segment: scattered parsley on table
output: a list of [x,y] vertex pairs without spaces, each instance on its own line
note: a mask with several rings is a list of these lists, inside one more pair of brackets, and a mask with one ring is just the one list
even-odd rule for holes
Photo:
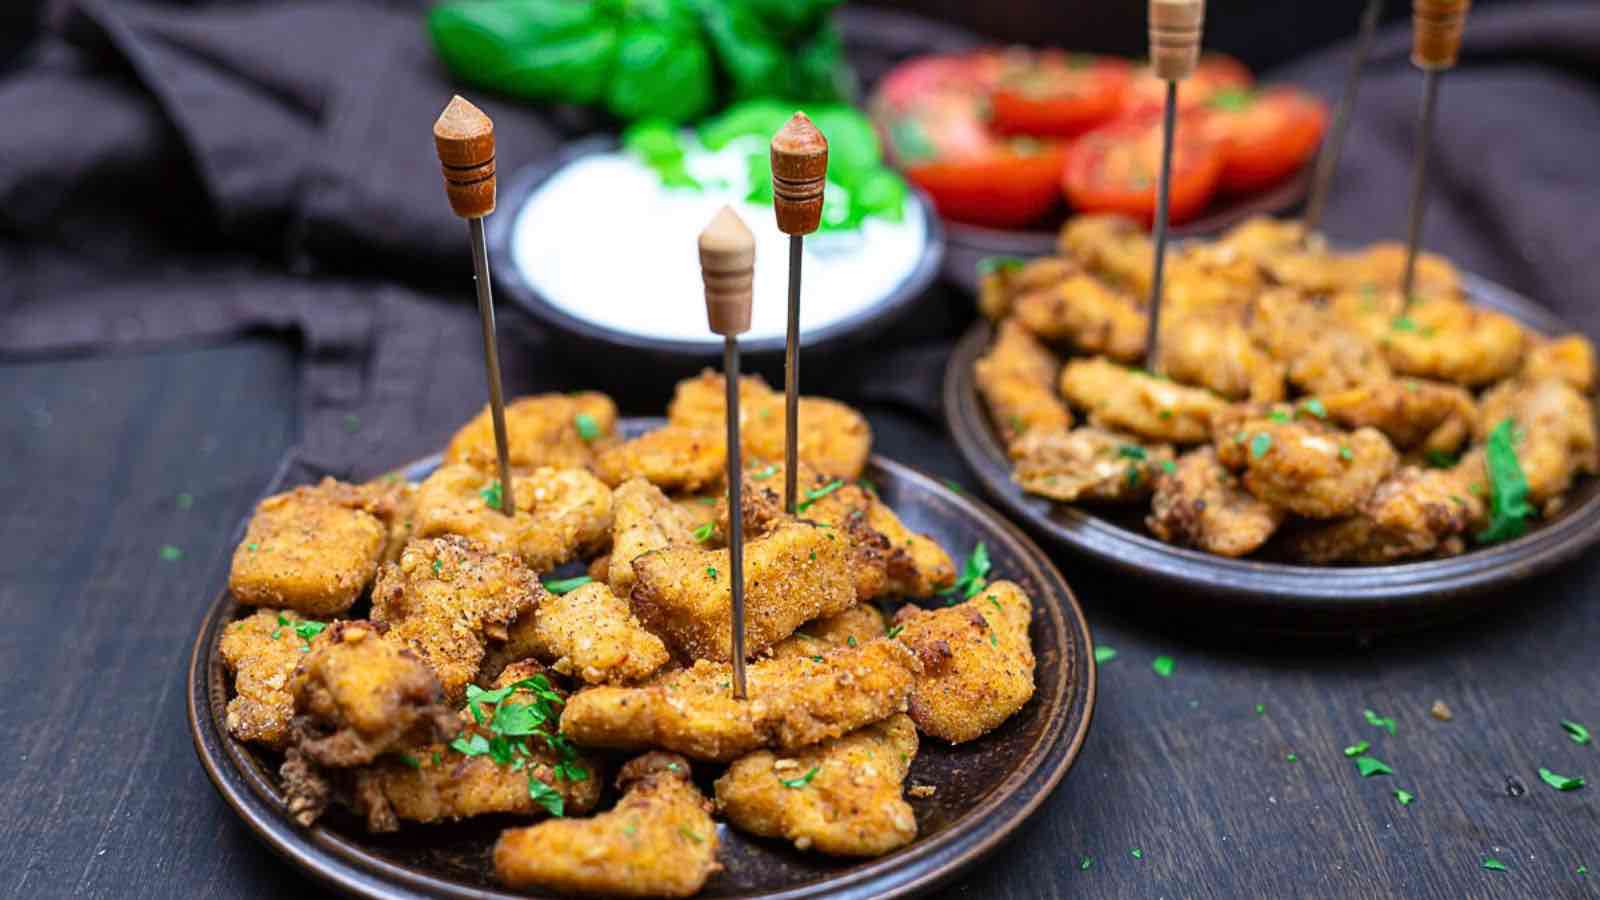
[[1348,746],[1343,749],[1343,753],[1348,757],[1357,757],[1366,753],[1370,748],[1370,743],[1365,740],[1361,740],[1352,745]]
[[1098,645],[1095,649],[1094,653],[1095,663],[1100,664],[1112,661],[1118,656],[1118,652],[1115,648],[1104,645]]
[[1507,867],[1502,862],[1495,858],[1491,857],[1484,857],[1481,863],[1481,868],[1493,871],[1507,871]]
[[1585,784],[1584,778],[1580,776],[1567,776],[1554,773],[1549,768],[1539,767],[1538,772],[1540,779],[1555,790],[1564,792],[1577,790],[1583,788]]
[[180,560],[183,556],[183,551],[175,545],[168,544],[162,546],[159,551],[161,559],[168,562],[174,562]]
[[1151,665],[1152,670],[1159,676],[1163,678],[1170,678],[1174,671],[1175,661],[1171,656],[1157,656],[1152,662]]
[[1377,758],[1366,755],[1355,756],[1355,763],[1359,772],[1362,777],[1371,777],[1375,775],[1394,775],[1392,768]]
[[1567,720],[1561,720],[1560,725],[1567,733],[1573,742],[1579,744],[1588,744],[1591,740],[1591,735],[1588,729],[1584,726],[1578,723]]
[[1364,709],[1363,712],[1364,717],[1368,724],[1386,730],[1392,736],[1396,734],[1396,721],[1391,717],[1386,717],[1382,716],[1370,709]]

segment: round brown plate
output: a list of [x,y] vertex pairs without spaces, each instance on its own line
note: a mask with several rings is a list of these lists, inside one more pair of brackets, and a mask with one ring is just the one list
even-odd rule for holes
[[[992,509],[904,465],[874,455],[865,474],[912,529],[927,533],[960,556],[980,540],[986,543],[996,577],[1017,581],[1035,601],[1032,638],[1037,660],[1035,697],[1005,724],[984,738],[954,746],[926,737],[909,773],[912,782],[938,786],[932,798],[910,798],[921,834],[911,846],[867,862],[800,853],[784,842],[752,838],[719,823],[721,872],[712,877],[699,897],[858,898],[901,896],[925,890],[948,879],[998,846],[1045,800],[1075,760],[1086,736],[1096,692],[1091,634],[1070,588],[1036,545]],[[340,889],[367,897],[529,897],[501,891],[491,877],[490,852],[499,831],[518,820],[489,818],[447,825],[407,826],[395,835],[369,835],[355,817],[333,810],[312,829],[300,829],[287,820],[276,771],[278,756],[232,739],[223,726],[229,683],[217,650],[223,628],[241,613],[225,588],[218,592],[195,641],[188,673],[188,712],[197,755],[224,799],[262,840],[291,863]],[[401,470],[417,481],[438,466],[437,456]],[[636,433],[656,422],[627,419],[623,430]],[[269,489],[275,493],[294,485],[282,477]]]
[[[959,341],[944,375],[943,403],[950,430],[962,456],[991,497],[1049,545],[1083,552],[1120,571],[1144,577],[1172,590],[1153,591],[1153,601],[1221,623],[1251,626],[1275,632],[1322,636],[1402,630],[1460,618],[1488,604],[1517,598],[1512,594],[1496,591],[1562,564],[1600,539],[1600,479],[1587,478],[1573,488],[1566,509],[1517,540],[1473,550],[1453,558],[1380,566],[1308,566],[1247,559],[1230,559],[1164,543],[1144,532],[1141,513],[1120,519],[1026,494],[1012,481],[1010,464],[976,389],[972,365],[990,343],[993,327],[982,319]],[[1506,313],[1534,331],[1548,335],[1574,332],[1552,313],[1520,295],[1480,277],[1462,273],[1461,285],[1472,302]]]

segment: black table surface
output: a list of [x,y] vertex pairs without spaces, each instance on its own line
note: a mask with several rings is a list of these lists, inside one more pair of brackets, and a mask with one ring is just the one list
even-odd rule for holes
[[[1096,639],[1120,653],[1103,665],[1098,709],[1084,753],[1055,794],[1010,843],[947,887],[950,897],[1116,896],[1121,897],[1587,897],[1600,895],[1600,786],[1562,794],[1541,783],[1537,769],[1600,778],[1600,746],[1574,744],[1557,724],[1567,718],[1600,730],[1600,607],[1593,598],[1600,567],[1592,557],[1508,596],[1503,612],[1446,630],[1364,646],[1240,648],[1215,635],[1180,635],[1118,612],[1136,587],[1107,578],[1070,557],[1057,560],[1087,606]],[[184,717],[183,673],[193,634],[228,557],[228,538],[298,434],[296,353],[286,345],[255,337],[218,346],[0,365],[5,465],[0,468],[0,669],[6,689],[0,748],[0,897],[280,896],[320,890],[257,842],[213,790],[194,755]],[[960,482],[963,465],[936,429],[892,410],[868,408],[881,450]],[[1396,774],[1362,779],[1341,748],[1365,739]],[[1365,708],[1396,720],[1394,736],[1365,722]],[[1170,679],[1150,668],[1160,654],[1176,660]],[[1448,723],[1428,715],[1437,699],[1454,710]],[[1409,807],[1396,802],[1397,788],[1417,797]],[[1492,856],[1505,871],[1482,868]]]

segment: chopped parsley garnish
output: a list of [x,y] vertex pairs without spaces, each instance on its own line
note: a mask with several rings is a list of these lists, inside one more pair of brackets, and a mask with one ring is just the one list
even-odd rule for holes
[[1458,462],[1457,454],[1435,449],[1428,449],[1424,455],[1424,459],[1430,467],[1438,469],[1450,469]]
[[982,540],[975,544],[971,554],[967,557],[961,574],[953,584],[937,593],[941,596],[952,597],[946,605],[953,605],[957,600],[954,595],[969,599],[985,588],[992,565],[986,545]]
[[1130,856],[1135,859],[1138,860],[1143,858],[1143,853],[1142,849],[1135,847],[1130,850]]
[[1137,487],[1141,480],[1141,473],[1139,469],[1136,465],[1129,465],[1126,471],[1125,476],[1127,483],[1130,488]]
[[601,437],[601,430],[595,418],[591,414],[579,412],[575,415],[574,422],[581,439],[587,442],[591,442]]
[[432,564],[432,570],[436,576],[441,573],[443,565],[442,559],[436,558]]
[[718,576],[718,570],[714,567],[707,567],[705,571],[709,579],[716,580]]
[[813,766],[811,769],[799,777],[791,779],[780,779],[780,782],[784,787],[792,789],[800,789],[805,787],[809,784],[819,771],[819,767]]
[[1093,863],[1093,858],[1085,854],[1082,858],[1079,864],[1079,869],[1085,871],[1092,867]]
[[1287,762],[1294,763],[1298,761],[1297,754],[1291,751],[1285,755],[1285,759]]
[[895,625],[887,629],[886,636],[889,639],[895,639],[904,629],[905,625]]
[[1371,709],[1363,709],[1363,716],[1369,725],[1387,730],[1391,736],[1396,735],[1396,723],[1393,718],[1381,716]]
[[1341,445],[1339,449],[1339,455],[1342,460],[1349,461],[1353,459],[1353,450],[1347,445]]
[[413,769],[420,769],[422,763],[417,758],[408,754],[402,753],[396,756],[402,763]]
[[1147,452],[1145,448],[1139,445],[1123,444],[1118,447],[1117,453],[1119,457],[1137,460],[1143,460],[1147,458]]
[[847,645],[850,647],[855,647],[858,645],[858,641],[854,635],[848,635],[847,638]]
[[757,480],[764,480],[771,477],[777,473],[778,467],[774,464],[769,464],[764,468],[751,473],[751,478]]
[[962,493],[963,489],[961,485],[953,480],[949,479],[943,479],[942,482],[947,488],[957,493]]
[[1263,457],[1272,448],[1272,436],[1264,431],[1255,435],[1250,444],[1250,451],[1252,458],[1259,459]]
[[258,543],[252,542],[247,545],[247,549],[251,552],[256,552],[259,548]]
[[1008,256],[991,256],[980,259],[976,266],[977,273],[981,278],[1000,272],[1011,272],[1021,269],[1025,262],[1018,257]]
[[283,629],[292,625],[292,622],[283,613],[279,613],[276,618],[277,627],[270,633],[270,638],[275,641],[281,637]]
[[1571,791],[1581,789],[1585,784],[1585,779],[1580,776],[1566,776],[1555,773],[1547,768],[1541,767],[1538,770],[1539,777],[1548,785],[1558,791]]
[[303,620],[293,624],[294,633],[306,644],[305,649],[309,650],[312,640],[327,628],[327,624],[319,621]]
[[694,530],[692,534],[693,538],[698,542],[704,543],[711,538],[715,530],[715,524],[711,522],[706,522]]
[[1371,777],[1375,775],[1393,775],[1393,770],[1387,764],[1374,757],[1366,755],[1360,755],[1355,758],[1355,763],[1359,772],[1362,777]]
[[590,576],[584,575],[566,579],[548,580],[543,582],[544,587],[553,594],[564,595],[594,581]]
[[1326,419],[1328,415],[1325,405],[1320,399],[1315,397],[1307,400],[1302,403],[1302,409],[1319,419]]
[[435,751],[432,753],[431,760],[432,764],[437,767],[442,763],[442,756],[439,751]]
[[503,500],[503,488],[499,480],[494,480],[490,485],[479,492],[486,505],[490,508],[498,510],[502,508]]
[[1343,753],[1348,757],[1357,757],[1366,753],[1370,748],[1370,743],[1365,740],[1361,740],[1352,745],[1348,746],[1343,749]]
[[1178,468],[1176,463],[1171,459],[1161,461],[1161,467],[1164,473],[1171,475],[1176,474]]
[[[575,782],[587,779],[589,774],[578,761],[577,751],[556,728],[560,715],[556,707],[565,702],[542,674],[493,690],[484,690],[470,683],[466,688],[467,707],[475,723],[487,729],[492,736],[487,739],[478,731],[458,737],[449,746],[467,756],[488,756],[498,765],[517,771],[526,770],[531,754],[529,740],[536,737],[557,754],[558,760],[552,771],[557,779]],[[529,769],[529,796],[555,816],[564,815],[564,805],[560,793],[535,777]],[[530,693],[535,697],[531,703],[509,702],[509,698],[520,691]],[[495,704],[492,718],[481,708],[484,703]]]
[[1561,727],[1567,732],[1571,740],[1575,743],[1582,744],[1590,743],[1591,737],[1589,730],[1584,726],[1578,723],[1566,720],[1560,722]]
[[1405,316],[1400,316],[1392,320],[1391,324],[1391,328],[1396,331],[1407,332],[1417,332],[1421,330],[1418,324],[1410,318]]
[[1402,806],[1408,806],[1415,800],[1415,796],[1411,793],[1403,789],[1398,789],[1393,792],[1396,799]]
[[700,505],[709,506],[715,506],[718,501],[716,497],[712,496],[707,496],[703,497],[694,498],[694,502]]
[[1491,857],[1484,857],[1481,863],[1481,868],[1494,871],[1507,871],[1507,867],[1502,862],[1495,858]]
[[531,798],[553,816],[560,817],[564,815],[564,800],[560,793],[542,781],[530,775],[528,781],[528,791]]
[[878,495],[879,491],[877,485],[869,479],[865,478],[861,478],[856,482],[862,489],[873,495]]
[[180,560],[183,555],[183,551],[177,546],[168,544],[161,547],[159,552],[162,560],[169,562],[174,562]]
[[796,505],[796,512],[803,512],[810,508],[817,501],[836,491],[846,484],[842,479],[835,479],[821,487],[805,491],[806,500]]
[[1288,423],[1292,421],[1292,417],[1288,412],[1278,409],[1274,409],[1268,414],[1268,418],[1275,422],[1282,423]]
[[682,826],[678,829],[680,834],[698,844],[703,843],[703,838],[691,829],[686,826]]
[[1104,645],[1095,646],[1094,656],[1096,664],[1102,664],[1111,661],[1118,657],[1118,652],[1115,648]]
[[194,499],[192,494],[185,492],[177,495],[176,500],[176,507],[180,510],[187,510],[193,507]]
[[1519,537],[1526,531],[1528,520],[1535,512],[1528,500],[1529,486],[1516,454],[1513,419],[1507,418],[1494,427],[1488,438],[1486,448],[1486,463],[1491,491],[1490,521],[1487,527],[1475,536],[1478,541],[1485,544],[1509,540]]
[[1166,678],[1170,678],[1174,670],[1175,662],[1172,657],[1163,655],[1155,658],[1151,663],[1151,667],[1154,672],[1161,677]]
[[1266,709],[1264,704],[1256,703],[1254,708],[1255,714],[1259,716],[1265,715]]

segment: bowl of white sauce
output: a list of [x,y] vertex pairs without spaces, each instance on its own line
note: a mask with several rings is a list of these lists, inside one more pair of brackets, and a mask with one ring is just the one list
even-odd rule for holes
[[[648,164],[621,149],[616,139],[601,137],[572,143],[552,160],[520,171],[505,183],[489,234],[496,293],[510,298],[550,328],[581,340],[685,358],[715,358],[722,352],[722,337],[709,332],[697,250],[697,236],[722,206],[731,205],[755,234],[757,246],[751,330],[741,337],[741,349],[756,355],[783,351],[787,316],[788,237],[777,229],[772,205],[747,202],[747,156],[756,149],[741,139],[718,151],[698,149],[684,161],[699,188],[667,187]],[[868,336],[910,309],[937,276],[944,253],[944,233],[928,199],[914,191],[908,194],[900,220],[868,215],[856,229],[819,231],[804,240],[801,322],[802,347],[815,347]]]

